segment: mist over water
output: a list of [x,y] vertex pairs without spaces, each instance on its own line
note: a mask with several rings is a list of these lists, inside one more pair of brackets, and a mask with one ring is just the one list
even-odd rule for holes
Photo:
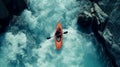
[[[77,21],[77,17],[80,12],[84,10],[82,8],[87,5],[85,4],[87,1],[82,0],[79,2],[75,0],[32,0],[28,0],[28,9],[24,10],[23,12],[17,19],[15,24],[9,27],[7,32],[0,36],[1,43],[0,50],[0,67],[106,67],[106,66],[102,61],[100,57],[97,53],[97,50],[95,46],[90,39],[89,39],[81,34],[81,32],[76,29],[77,27],[76,23]],[[64,34],[63,37],[63,45],[61,50],[56,50],[55,45],[54,38],[47,40],[46,37],[51,36],[53,36],[55,31],[56,25],[58,22],[59,21],[60,21],[63,27],[63,31],[68,31],[68,34]]]

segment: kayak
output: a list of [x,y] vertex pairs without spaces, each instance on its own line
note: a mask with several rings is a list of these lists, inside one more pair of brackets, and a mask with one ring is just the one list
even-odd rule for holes
[[61,49],[62,46],[63,36],[62,26],[59,21],[56,27],[56,30],[54,36],[56,49],[59,49],[57,50]]

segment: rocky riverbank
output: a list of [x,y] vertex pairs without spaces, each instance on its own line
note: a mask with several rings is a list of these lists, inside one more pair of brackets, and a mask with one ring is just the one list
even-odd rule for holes
[[[82,29],[88,33],[89,32],[87,31],[91,31],[95,34],[94,35],[100,44],[102,44],[102,48],[103,48],[107,56],[109,57],[110,61],[114,67],[120,67],[120,34],[119,36],[120,32],[119,30],[120,28],[120,1],[118,0],[110,0],[104,1],[106,0],[102,0],[96,1],[98,0],[93,1],[95,0],[90,0],[92,5],[91,8],[90,12],[83,12],[83,14],[80,14],[78,18],[78,24],[81,28],[82,26]],[[90,34],[92,32],[89,33]]]

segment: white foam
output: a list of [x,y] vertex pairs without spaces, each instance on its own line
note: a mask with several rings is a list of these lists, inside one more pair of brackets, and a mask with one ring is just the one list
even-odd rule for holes
[[23,55],[24,54],[22,50],[22,48],[25,48],[26,47],[26,43],[27,39],[25,34],[21,32],[20,31],[17,35],[13,35],[11,32],[7,32],[9,33],[6,33],[5,39],[7,43],[7,47],[3,49],[5,49],[5,50],[8,54],[7,55],[8,59],[15,60],[16,60],[16,54],[18,53]]
[[[88,51],[86,50],[90,48],[88,47],[93,44],[91,42],[87,42],[86,43],[85,38],[84,39],[81,35],[77,34],[77,31],[72,28],[68,28],[70,29],[65,29],[68,30],[68,34],[65,34],[64,36],[62,49],[59,51],[57,51],[55,46],[54,39],[51,39],[44,42],[40,44],[41,46],[41,48],[37,49],[33,49],[33,52],[36,56],[36,53],[39,57],[38,62],[37,60],[37,65],[43,67],[57,67],[55,66],[60,67],[66,67],[64,66],[71,67],[77,67],[75,66],[81,67],[79,66],[84,67],[84,62],[83,64],[84,60],[88,60],[85,58],[84,57],[85,53],[86,53],[90,52],[88,53],[94,52],[92,51],[94,50]],[[95,53],[91,53],[93,54]]]
[[31,64],[27,63],[25,63],[25,67],[33,67]]
[[36,17],[32,15],[31,11],[27,10],[24,10],[24,11],[21,16],[20,18],[23,18],[23,20],[19,22],[21,22],[25,21],[25,23],[28,23],[30,29],[34,29],[36,27],[37,23]]

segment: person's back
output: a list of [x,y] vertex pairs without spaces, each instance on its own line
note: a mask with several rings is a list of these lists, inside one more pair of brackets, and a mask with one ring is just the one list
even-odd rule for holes
[[58,42],[60,41],[62,34],[60,31],[60,29],[58,29],[55,35],[56,35],[56,38]]

